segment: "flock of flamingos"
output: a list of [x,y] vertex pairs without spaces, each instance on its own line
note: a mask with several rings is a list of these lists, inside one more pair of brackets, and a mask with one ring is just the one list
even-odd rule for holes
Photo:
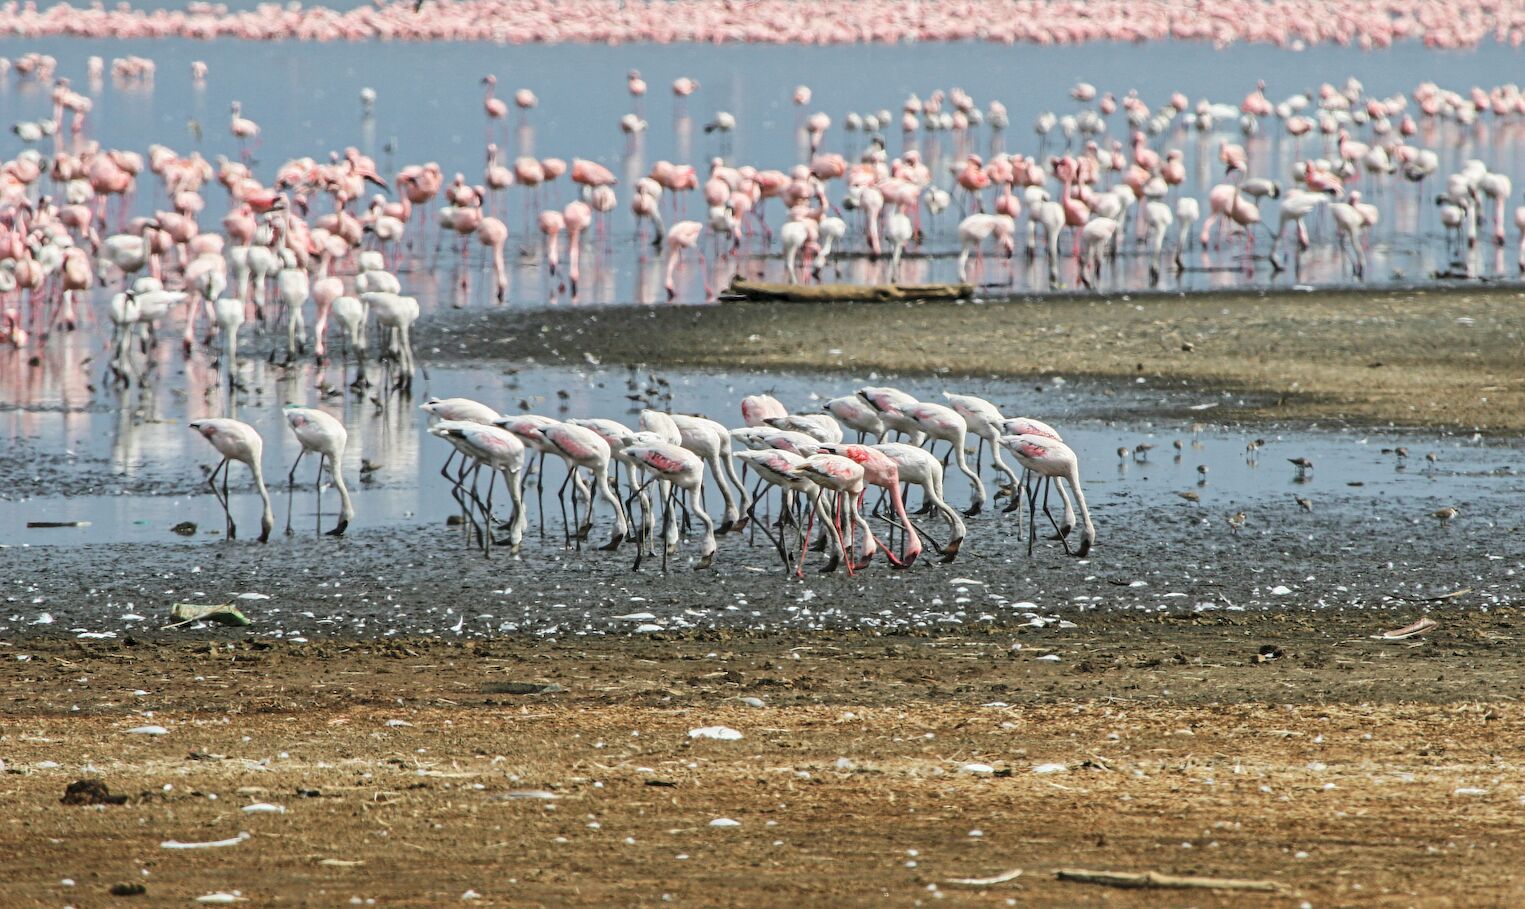
[[[1232,263],[1268,235],[1272,268],[1292,267],[1313,241],[1307,222],[1325,212],[1353,277],[1362,278],[1370,232],[1383,215],[1371,198],[1406,191],[1435,206],[1457,249],[1505,243],[1512,180],[1475,159],[1446,174],[1424,138],[1437,128],[1525,117],[1525,95],[1513,84],[1453,91],[1427,82],[1408,95],[1370,96],[1356,80],[1276,98],[1261,83],[1233,101],[1119,94],[1076,83],[1066,108],[1031,124],[1032,154],[1005,150],[1007,110],[954,87],[840,119],[812,110],[808,85],[791,93],[806,140],[800,160],[779,170],[715,157],[704,167],[660,160],[632,184],[591,158],[506,158],[492,139],[516,107],[526,113],[539,102],[528,88],[499,95],[495,77],[482,78],[485,168],[473,178],[421,161],[385,174],[355,147],[257,168],[260,125],[235,101],[225,127],[242,154],[213,160],[158,144],[140,151],[103,147],[90,136],[95,98],[76,90],[51,57],[34,53],[5,61],[0,71],[51,91],[52,116],[12,126],[21,148],[0,167],[0,345],[41,345],[82,323],[110,324],[109,375],[122,385],[152,381],[161,329],[175,321],[186,356],[205,348],[237,389],[239,336],[260,337],[271,358],[330,357],[329,321],[363,388],[379,365],[381,394],[409,394],[415,366],[410,332],[421,311],[403,279],[437,267],[444,247],[455,246],[457,280],[472,280],[472,246],[484,247],[497,300],[505,301],[508,240],[576,292],[584,246],[601,242],[621,207],[663,256],[669,300],[685,256],[780,257],[790,281],[811,282],[842,253],[879,259],[884,281],[898,281],[903,258],[927,255],[928,219],[955,219],[960,280],[978,280],[986,253],[1044,261],[1053,287],[1065,262],[1081,284],[1094,285],[1122,248],[1147,256],[1154,280],[1194,244]],[[518,548],[524,536],[526,459],[539,455],[534,484],[543,495],[545,455],[563,460],[573,495],[565,542],[581,546],[601,500],[613,518],[612,550],[634,533],[639,561],[660,534],[663,563],[692,517],[704,526],[699,566],[714,560],[717,534],[753,524],[771,537],[787,570],[800,570],[817,521],[830,566],[863,567],[882,549],[892,565],[909,565],[933,536],[906,511],[902,484],[922,486],[925,506],[948,523],[943,559],[956,556],[966,528],[941,491],[949,462],[969,477],[977,511],[987,499],[979,468],[967,464],[968,437],[989,451],[1011,511],[1026,503],[1029,546],[1052,487],[1063,501],[1063,521],[1048,516],[1067,552],[1078,506],[1083,556],[1095,540],[1074,454],[1047,423],[1005,417],[985,400],[949,393],[946,406],[876,387],[829,402],[825,413],[791,414],[767,395],[744,400],[740,430],[707,419],[646,411],[635,429],[610,420],[505,416],[468,399],[430,400],[431,429],[462,461],[451,478],[470,540]],[[1304,153],[1287,172],[1269,173],[1237,141],[1213,140],[1219,182],[1200,200],[1187,193],[1185,155],[1168,137],[1221,132],[1227,123],[1246,137],[1279,130]],[[248,464],[263,502],[262,541],[273,526],[257,431],[233,418],[191,422],[223,458],[210,481],[235,532],[227,495],[230,462]],[[326,467],[343,503],[335,535],[344,533],[355,513],[343,479],[344,425],[324,411],[292,405],[285,415],[302,448]],[[1050,15],[1084,8],[1086,23],[1127,21],[1132,29],[1226,28],[1222,16],[1190,25],[1163,4],[1025,4]],[[272,8],[262,27],[290,27],[292,37],[341,37],[306,28],[421,21],[412,10],[391,5],[346,13]],[[250,18],[201,4],[184,13],[80,12],[74,28],[127,16],[145,29],[218,29]],[[586,30],[613,6],[591,1],[514,9]],[[785,498],[778,521],[756,519],[756,496],[737,475],[736,461]],[[1399,38],[1442,7],[1370,3]],[[955,136],[955,160],[934,169],[907,138],[934,131]],[[633,102],[618,126],[631,137],[643,131],[647,82],[633,70],[623,87]],[[126,56],[110,63],[114,77],[152,81],[154,61]],[[850,14],[909,18],[910,4],[847,3]],[[920,4],[920,29],[955,20],[957,4]],[[24,10],[17,26],[46,34],[55,11]],[[866,487],[882,488],[894,517],[863,511]],[[1255,4],[1233,23],[1242,29],[1291,4]],[[718,527],[701,502],[705,486],[721,491],[726,511]],[[492,495],[500,477],[514,507],[506,526],[495,515]],[[650,15],[651,6],[624,3],[602,28]],[[669,86],[679,106],[701,89],[683,76]],[[734,8],[709,3],[701,7],[721,30]],[[523,198],[522,225],[510,228],[508,192]],[[1456,35],[1481,23],[1444,7]],[[736,118],[720,110],[705,129],[726,135]],[[991,152],[976,151],[972,130],[988,126]],[[208,208],[222,196],[227,212],[207,230]],[[870,518],[890,522],[890,543],[880,543]],[[1519,25],[1496,20],[1504,36],[1518,41]],[[197,61],[188,77],[206,81],[210,67]],[[1308,40],[1341,40],[1333,24]],[[627,467],[623,498],[615,492],[618,465]],[[86,69],[97,79],[107,63],[93,56]],[[444,4],[453,19],[478,5]],[[826,42],[843,23],[817,24]],[[885,137],[900,134],[902,152],[892,155]],[[1004,449],[1027,474],[1021,478],[1000,456]],[[576,31],[557,40],[596,40]]]
[[[810,109],[812,90],[801,84],[792,93],[804,140],[799,163],[775,169],[713,157],[705,167],[661,160],[631,183],[592,158],[505,157],[492,139],[516,106],[523,115],[539,103],[529,88],[499,98],[494,76],[482,78],[486,163],[476,180],[423,161],[386,174],[354,147],[284,161],[261,175],[251,161],[261,128],[235,100],[226,127],[243,155],[212,160],[160,144],[137,150],[103,147],[89,136],[94,98],[75,89],[47,55],[27,54],[4,65],[22,81],[49,86],[53,116],[13,124],[22,148],[0,167],[0,342],[20,346],[94,317],[92,289],[99,283],[118,286],[101,313],[113,327],[111,370],[124,383],[144,373],[156,328],[177,317],[185,350],[215,340],[235,372],[238,333],[282,324],[289,359],[308,349],[325,358],[330,320],[339,323],[347,352],[362,359],[372,352],[406,385],[414,371],[409,331],[420,310],[398,276],[438,270],[442,245],[455,245],[458,282],[470,283],[473,244],[484,248],[498,302],[508,295],[509,192],[525,201],[515,251],[541,260],[555,288],[577,292],[585,246],[606,247],[612,220],[622,205],[662,251],[669,300],[684,257],[782,259],[789,281],[811,281],[847,254],[876,261],[879,281],[900,282],[904,258],[934,256],[935,223],[955,219],[959,281],[979,281],[986,251],[1046,263],[1047,286],[1096,285],[1121,251],[1147,258],[1153,283],[1195,245],[1230,269],[1253,260],[1258,235],[1268,238],[1271,269],[1298,268],[1319,227],[1354,279],[1363,279],[1372,229],[1384,216],[1375,199],[1434,207],[1456,250],[1505,243],[1512,180],[1477,158],[1441,174],[1441,151],[1425,143],[1441,124],[1460,131],[1486,117],[1511,122],[1525,115],[1525,95],[1513,84],[1454,91],[1426,82],[1409,95],[1370,96],[1357,80],[1273,99],[1260,84],[1232,104],[1175,93],[1157,103],[1076,83],[1067,112],[1036,117],[1033,154],[1004,150],[1010,120],[999,100],[982,105],[958,87],[906,98],[894,108],[833,117]],[[1280,175],[1228,137],[1235,129],[1245,137],[1278,130],[1302,153]],[[1220,178],[1201,199],[1190,194],[1185,151],[1169,141],[1196,132],[1200,165],[1211,156]],[[625,83],[633,105],[618,126],[632,136],[642,132],[647,82],[632,70]],[[952,134],[954,159],[935,168],[921,157],[916,134]],[[111,63],[118,78],[153,79],[153,61],[128,56]],[[700,85],[683,76],[670,83],[676,105],[686,104]],[[735,116],[720,110],[705,129],[724,134],[735,127]],[[227,199],[218,229],[202,229],[217,195]],[[975,150],[974,129],[988,125],[990,153]],[[366,327],[373,322],[384,337],[373,352]],[[898,133],[904,150],[892,156],[885,136]],[[140,195],[158,210],[132,217]],[[204,82],[209,68],[198,60],[189,77]],[[94,56],[87,66],[93,82],[106,63]],[[1515,226],[1525,226],[1524,206],[1512,211]],[[853,156],[825,150],[829,138]]]
[[[849,574],[866,568],[880,551],[893,568],[908,568],[924,550],[923,538],[948,562],[954,561],[968,532],[962,517],[980,513],[989,495],[980,474],[985,446],[999,476],[996,496],[1009,498],[1007,512],[1025,509],[1029,552],[1035,543],[1040,508],[1065,551],[1084,558],[1096,536],[1081,484],[1078,458],[1051,425],[1032,418],[1006,418],[989,400],[945,391],[946,404],[919,400],[895,388],[870,386],[828,401],[819,412],[792,413],[768,394],[747,396],[739,404],[743,427],[731,428],[713,419],[649,409],[641,411],[636,428],[605,418],[556,419],[536,414],[503,415],[487,405],[468,398],[430,399],[421,406],[430,421],[429,433],[452,446],[441,473],[452,482],[469,544],[520,551],[528,525],[527,478],[533,473],[542,536],[545,522],[544,485],[546,456],[565,465],[564,478],[557,492],[565,545],[578,547],[592,533],[597,502],[605,502],[614,526],[605,552],[633,543],[636,568],[659,549],[664,572],[692,516],[703,526],[696,569],[708,568],[717,556],[717,535],[757,527],[772,543],[786,571],[802,573],[817,519],[822,529],[814,544],[829,555],[823,571],[831,572],[845,562]],[[253,427],[236,419],[214,418],[189,422],[222,458],[207,480],[225,513],[227,537],[236,538],[236,527],[228,497],[228,469],[235,460],[249,468],[262,506],[260,542],[267,541],[275,522],[263,469],[263,439]],[[341,421],[320,409],[288,405],[283,412],[300,448],[287,479],[292,485],[303,456],[319,458],[316,482],[320,522],[324,467],[342,503],[331,536],[343,536],[356,514],[342,470],[347,434]],[[973,501],[961,515],[944,497],[944,475],[950,463],[970,481]],[[921,489],[922,509],[946,522],[947,542],[942,544],[906,510],[909,486]],[[719,526],[704,505],[705,486],[718,489],[724,509]],[[495,518],[494,493],[500,479],[512,506],[506,522]],[[767,489],[779,493],[778,519],[756,515]],[[891,515],[864,510],[865,495],[876,486]],[[1063,505],[1062,519],[1049,510],[1049,491],[1056,492]],[[870,517],[888,524],[888,543],[875,534]],[[1069,547],[1078,509],[1082,530],[1077,548]],[[623,498],[615,492],[621,464],[626,468]],[[1016,459],[1021,475],[1000,456],[1003,449]],[[744,478],[749,468],[758,478],[751,491]],[[970,466],[966,449],[975,442],[975,466]]]
[[123,5],[80,8],[62,2],[46,8],[13,2],[6,4],[6,34],[27,38],[59,36],[86,37],[341,41],[477,41],[501,43],[709,43],[830,44],[983,41],[1011,44],[1059,45],[1098,41],[1195,40],[1220,44],[1251,42],[1293,47],[1327,43],[1377,48],[1415,39],[1436,48],[1467,48],[1489,39],[1517,46],[1525,39],[1525,16],[1515,4],[1478,0],[1114,0],[936,0],[908,4],[899,0],[842,0],[814,14],[804,14],[793,0],[638,2],[631,0],[373,0],[373,5],[337,10],[321,6],[266,3],[238,12],[218,3],[192,2],[185,9],[135,10]]

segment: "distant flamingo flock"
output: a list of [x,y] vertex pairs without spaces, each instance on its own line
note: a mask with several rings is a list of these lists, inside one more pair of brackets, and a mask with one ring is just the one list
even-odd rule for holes
[[231,11],[221,4],[194,1],[184,9],[133,10],[128,5],[80,7],[62,3],[47,7],[12,2],[5,5],[5,34],[20,37],[160,38],[331,41],[476,41],[506,44],[551,43],[749,43],[814,45],[968,41],[1037,45],[1182,40],[1225,44],[1248,42],[1297,47],[1327,43],[1380,49],[1401,41],[1421,41],[1434,48],[1468,48],[1490,39],[1517,47],[1525,38],[1525,11],[1516,4],[1477,0],[1225,0],[929,0],[912,4],[898,0],[843,0],[804,14],[794,0],[627,2],[620,0],[407,0],[338,10],[321,6],[262,4],[253,10]]
[[[904,282],[906,262],[936,257],[943,219],[953,217],[958,279],[1000,288],[1017,284],[1019,253],[1038,288],[1103,287],[1119,256],[1147,259],[1151,285],[1184,268],[1301,270],[1301,254],[1318,241],[1338,250],[1349,278],[1363,280],[1374,228],[1418,231],[1419,210],[1434,209],[1458,258],[1451,277],[1469,277],[1479,245],[1503,246],[1510,225],[1525,227],[1525,208],[1510,209],[1512,178],[1471,157],[1442,174],[1443,139],[1490,119],[1510,124],[1525,117],[1525,96],[1515,84],[1453,92],[1428,82],[1409,95],[1372,96],[1355,79],[1273,99],[1262,84],[1230,103],[1176,92],[1156,103],[1078,82],[1065,106],[1035,118],[1032,154],[1005,150],[1012,124],[999,100],[981,104],[957,87],[902,99],[895,107],[831,116],[811,109],[808,85],[787,90],[799,120],[800,161],[771,169],[711,156],[706,166],[660,160],[632,181],[592,158],[504,156],[495,136],[512,109],[490,74],[481,80],[485,133],[480,180],[430,162],[406,164],[386,176],[356,148],[288,159],[260,175],[253,161],[264,140],[254,110],[234,100],[225,133],[240,155],[213,160],[158,144],[137,150],[104,148],[90,137],[94,101],[56,73],[56,59],[29,53],[8,64],[24,81],[51,86],[52,117],[13,124],[24,149],[0,166],[0,341],[20,347],[85,320],[111,326],[110,371],[121,382],[142,377],[161,323],[178,318],[183,349],[206,345],[226,362],[235,386],[240,331],[284,330],[284,357],[329,355],[331,326],[341,350],[362,365],[356,383],[368,384],[367,358],[386,367],[390,385],[407,387],[414,370],[411,331],[421,312],[415,288],[405,292],[403,276],[439,272],[448,247],[455,248],[451,280],[463,303],[477,265],[491,273],[493,299],[508,301],[508,255],[543,266],[550,295],[577,298],[590,253],[596,266],[610,255],[611,220],[622,205],[662,256],[666,296],[675,299],[684,260],[699,257],[707,288],[715,263],[747,276],[775,261],[789,281],[808,282],[839,274],[845,256],[868,264],[862,280]],[[646,81],[632,70],[622,87],[634,108],[617,125],[636,141],[645,128]],[[698,81],[680,76],[670,83],[674,107],[681,110],[703,95]],[[121,78],[147,78],[156,68],[145,58],[118,58],[109,68]],[[152,214],[131,217],[144,170],[156,177]],[[203,230],[213,186],[227,195],[218,229]],[[505,93],[520,118],[539,105],[533,90]],[[728,134],[738,118],[720,110],[706,129]],[[96,283],[117,287],[102,308],[91,304]],[[522,219],[510,214],[510,192],[522,199]],[[1188,185],[1210,185],[1205,199],[1189,194]],[[208,79],[208,67],[198,61],[189,77]],[[86,69],[98,75],[107,65],[95,56]],[[361,93],[362,110],[371,111],[375,93]],[[1276,136],[1278,155],[1266,150],[1265,134]],[[1187,185],[1189,153],[1200,173]]]

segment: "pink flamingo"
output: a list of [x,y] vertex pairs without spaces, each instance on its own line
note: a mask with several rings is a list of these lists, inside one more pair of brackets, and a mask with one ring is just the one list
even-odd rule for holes
[[653,247],[660,248],[666,233],[660,211],[661,186],[649,178],[643,178],[637,184],[635,193],[631,198],[631,209],[637,221],[637,235],[638,241],[643,228],[642,219],[650,219],[654,227],[652,242]]
[[482,77],[481,84],[485,86],[484,109],[488,119],[488,133],[490,137],[492,130],[492,121],[503,121],[507,116],[508,109],[505,102],[495,96],[497,80],[495,75],[490,74]]
[[[790,471],[809,479],[824,490],[836,493],[833,520],[827,528],[837,544],[828,563],[822,570],[824,574],[834,571],[838,564],[837,552],[845,553],[849,577],[868,565],[878,545],[859,510],[858,503],[865,491],[864,468],[855,461],[838,455],[817,453],[810,456]],[[860,564],[854,562],[853,553],[857,526],[862,526],[865,532],[865,560]],[[799,572],[802,576],[805,551],[802,547]],[[810,532],[809,527],[804,538],[808,541]]]
[[568,233],[568,253],[569,267],[568,272],[571,293],[575,298],[580,278],[580,250],[582,233],[592,223],[592,213],[590,207],[578,199],[568,204],[563,211],[563,221]]
[[258,125],[253,121],[241,115],[241,102],[233,101],[231,105],[230,130],[233,136],[238,140],[240,148],[240,154],[245,164],[250,163],[251,156],[253,149],[248,148],[246,144],[250,139],[255,140],[255,148],[259,146],[258,137],[260,131]]
[[541,212],[538,219],[538,226],[545,238],[546,250],[546,257],[549,264],[549,272],[553,276],[557,275],[560,235],[566,226],[563,214],[553,209],[548,209]]
[[[698,253],[702,269],[704,265],[703,251],[699,248],[698,243],[703,227],[699,221],[679,221],[670,228],[665,239],[665,254],[667,258],[665,277],[665,287],[669,302],[676,297],[674,275],[683,251],[687,249],[693,249]],[[708,287],[706,282],[705,293],[708,297]]]
[[855,462],[863,468],[864,482],[884,489],[889,495],[893,509],[905,532],[905,550],[898,559],[886,545],[885,555],[894,568],[906,568],[911,566],[923,550],[920,538],[905,509],[900,488],[899,469],[897,463],[880,450],[859,444],[825,443],[819,448],[822,453],[839,455]]
[[507,227],[502,221],[494,217],[484,217],[479,224],[476,231],[479,242],[490,249],[495,285],[496,300],[501,304],[505,302],[508,284],[504,258],[504,249],[508,235]]
[[[1081,543],[1073,555],[1083,558],[1087,556],[1095,540],[1095,531],[1084,496],[1080,481],[1077,455],[1064,443],[1048,436],[1024,434],[1003,436],[1001,442],[1014,456],[1023,467],[1042,478],[1046,485],[1057,479],[1065,480],[1073,490],[1084,527]],[[1036,534],[1031,529],[1035,520],[1037,504],[1036,497],[1029,493],[1029,554]],[[1047,508],[1045,484],[1044,512],[1058,531],[1058,525]],[[1061,531],[1060,538],[1067,553],[1071,552],[1066,537]]]

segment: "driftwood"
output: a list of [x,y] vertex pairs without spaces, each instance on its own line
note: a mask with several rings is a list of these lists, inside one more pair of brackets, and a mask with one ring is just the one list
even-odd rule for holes
[[783,284],[754,282],[735,277],[730,285],[719,297],[723,300],[798,302],[802,303],[936,301],[964,300],[973,298],[974,286],[969,284],[891,285],[829,284],[811,285]]
[[1060,869],[1056,873],[1059,880],[1103,885],[1122,888],[1199,889],[1279,892],[1283,887],[1276,882],[1248,880],[1165,875],[1157,872],[1133,873],[1076,869]]
[[1438,626],[1438,622],[1428,617],[1424,617],[1405,627],[1369,636],[1374,639],[1384,641],[1401,641],[1422,635]]

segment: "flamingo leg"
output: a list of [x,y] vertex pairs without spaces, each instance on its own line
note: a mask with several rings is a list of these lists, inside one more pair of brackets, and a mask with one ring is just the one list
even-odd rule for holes
[[302,458],[307,451],[304,447],[299,453],[288,475],[288,519],[285,531],[287,535],[293,534],[292,525],[292,517],[295,475]]
[[483,510],[483,525],[486,529],[482,536],[483,551],[484,557],[490,558],[491,548],[494,543],[492,530],[493,526],[492,511],[493,494],[496,478],[496,471],[490,471],[485,503]]
[[216,499],[223,508],[225,513],[225,529],[228,533],[228,539],[233,539],[234,526],[226,499],[225,484],[223,493],[219,493],[216,480],[219,472],[226,473],[228,463],[228,459],[224,458],[208,477],[208,483]]

